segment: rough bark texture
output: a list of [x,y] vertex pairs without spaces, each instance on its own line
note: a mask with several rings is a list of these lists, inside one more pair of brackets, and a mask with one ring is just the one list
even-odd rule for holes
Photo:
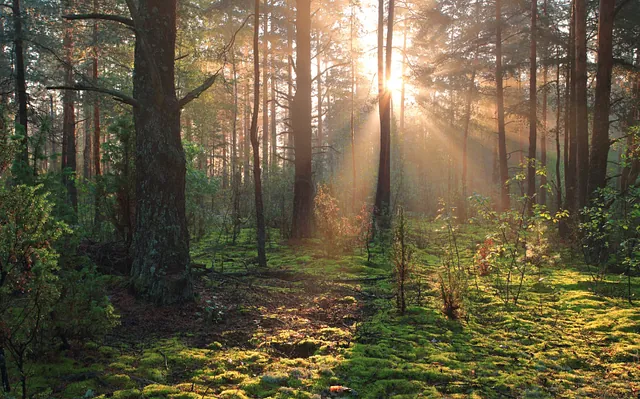
[[[93,152],[94,172],[95,176],[101,176],[100,135],[101,137],[100,109],[100,100],[98,96],[95,96],[93,106],[93,128],[94,126],[92,146],[93,144]],[[98,67],[98,26],[96,21],[93,27],[93,57],[92,61],[93,73],[93,80],[95,85],[98,85],[99,72]],[[98,12],[98,0],[94,0],[94,12]]]
[[[391,142],[391,92],[387,84],[391,76],[392,47],[393,31],[394,9],[394,0],[389,0],[387,24],[386,48],[384,66],[384,78],[379,86],[380,143],[379,167],[378,171],[376,195],[375,200],[375,213],[379,226],[383,228],[388,228],[390,223],[389,217],[391,197]],[[379,22],[378,45],[381,46],[381,37],[384,27],[383,20],[380,16],[384,11],[384,1],[380,0],[379,7]],[[379,47],[378,60],[378,73],[381,74],[382,70],[380,54],[381,50]]]
[[529,145],[527,165],[527,194],[530,199],[529,204],[535,203],[536,187],[536,160],[537,128],[537,44],[537,40],[536,36],[537,32],[537,0],[532,0],[531,11],[531,32],[530,55],[530,71],[529,75],[530,105],[529,125],[530,129],[529,134]]
[[[548,43],[544,35],[541,36],[542,46],[543,82],[542,118],[543,120],[540,141],[540,164],[544,171],[541,176],[540,181],[540,186],[538,196],[538,203],[546,206],[547,198],[547,148],[548,126],[547,120],[548,102],[548,89],[547,85],[548,81]],[[548,30],[547,19],[547,0],[544,0],[543,7],[544,16],[543,25],[544,31]]]
[[297,238],[311,237],[312,232],[313,200],[312,163],[311,83],[311,56],[310,29],[311,21],[310,0],[297,0],[296,25],[296,92],[293,100],[291,112],[292,126],[294,134],[295,162],[294,193],[293,216],[292,237]]
[[[264,20],[263,25],[263,45],[262,70],[263,79],[262,108],[262,171],[265,182],[267,181],[269,156],[269,143],[270,139],[269,132],[269,122],[268,85],[268,43],[267,39],[268,25],[268,10],[265,6],[263,13]],[[268,5],[268,1],[265,0],[265,5]]]
[[574,44],[575,28],[575,12],[572,11],[568,53],[568,74],[567,85],[568,87],[566,128],[565,133],[568,140],[568,151],[565,166],[565,199],[566,209],[573,215],[576,209],[576,169],[577,145],[575,123],[576,115],[574,81],[575,83],[575,67],[574,62],[575,48]]
[[[254,96],[253,111],[250,132],[253,155],[254,194],[256,213],[258,263],[262,268],[267,266],[265,250],[265,245],[266,237],[263,204],[259,146],[258,135],[258,117],[260,97],[260,77],[259,54],[259,34],[260,0],[255,0],[254,25],[253,51],[254,75]],[[263,149],[267,144],[267,135],[263,133],[264,144]],[[263,113],[267,112],[266,104],[264,104]]]
[[27,98],[25,72],[25,67],[23,43],[21,4],[19,0],[13,0],[12,7],[14,30],[14,44],[15,66],[16,97],[18,108],[18,112],[16,116],[17,122],[22,128],[24,136],[22,140],[22,150],[19,155],[19,160],[23,163],[23,167],[28,171],[28,129]]
[[134,79],[134,95],[140,106],[134,108],[134,117],[136,128],[136,217],[133,247],[132,280],[133,288],[138,295],[159,304],[169,304],[191,299],[194,295],[190,273],[189,240],[185,211],[185,184],[186,162],[180,135],[180,112],[175,92],[174,71],[176,29],[176,0],[140,0],[136,9],[131,11],[139,27],[136,37]]
[[575,0],[575,97],[576,117],[575,121],[577,145],[577,168],[576,172],[577,176],[577,193],[576,204],[579,209],[586,205],[589,168],[589,142],[587,100],[587,36],[586,27],[587,11],[586,0]]
[[[560,63],[558,63],[556,70],[556,97],[557,101],[556,108],[556,124],[555,128],[556,154],[555,170],[556,176],[556,193],[557,211],[559,211],[563,208],[562,193],[561,168],[560,164],[561,157],[560,132],[561,110],[562,106],[561,101],[560,74]],[[557,55],[558,60],[560,51],[558,48]]]
[[502,19],[501,0],[496,0],[496,68],[495,72],[496,86],[497,115],[498,123],[498,146],[500,197],[500,209],[504,211],[510,208],[509,188],[507,184],[509,177],[508,171],[504,109],[503,71],[502,68]]
[[594,118],[589,169],[588,193],[592,195],[599,188],[605,187],[606,183],[607,162],[610,145],[609,134],[609,121],[610,99],[613,59],[612,37],[615,11],[615,0],[600,0],[598,34],[598,54],[594,112]]
[[[62,163],[63,175],[63,181],[67,190],[67,194],[68,202],[77,213],[77,189],[75,185],[74,176],[77,170],[76,147],[76,136],[75,103],[76,93],[70,89],[63,92],[63,147],[64,151]],[[65,26],[63,44],[65,61],[64,70],[64,78],[66,86],[74,86],[72,65],[73,61],[73,35],[71,23],[65,21]],[[72,6],[71,1],[66,1],[65,6],[68,10]]]

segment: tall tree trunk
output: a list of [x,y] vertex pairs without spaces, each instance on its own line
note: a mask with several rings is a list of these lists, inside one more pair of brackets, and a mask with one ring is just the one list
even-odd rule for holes
[[537,83],[536,79],[537,71],[537,37],[537,0],[532,0],[531,11],[531,32],[530,55],[530,108],[529,123],[530,127],[529,138],[529,147],[527,165],[527,194],[530,199],[529,204],[535,202],[536,186],[536,163],[537,125]]
[[593,195],[596,190],[605,187],[606,183],[607,162],[610,145],[609,134],[609,122],[610,100],[613,60],[612,36],[615,12],[615,0],[600,0],[599,11],[598,38],[598,54],[595,97],[593,130],[591,144],[591,156],[589,166],[590,172],[588,186],[589,195]]
[[248,187],[249,181],[250,166],[249,162],[250,142],[250,132],[249,109],[249,103],[250,99],[249,94],[249,84],[247,80],[244,86],[244,94],[243,111],[243,138],[242,142],[243,158],[243,172],[244,188]]
[[[94,172],[95,176],[101,176],[101,170],[100,139],[101,135],[100,112],[100,100],[98,96],[95,96],[93,106],[93,124],[94,129],[93,136],[93,152]],[[98,40],[98,23],[94,21],[93,32],[93,47],[92,52],[93,80],[95,85],[98,86],[99,71],[98,68],[98,55],[99,51]],[[94,0],[93,7],[95,13],[99,12],[98,0]]]
[[[259,47],[260,0],[255,0],[254,25],[253,50],[254,76],[254,96],[253,111],[251,123],[251,140],[253,156],[254,194],[256,212],[258,265],[266,268],[267,264],[265,250],[265,245],[266,237],[263,205],[259,147],[258,134],[258,115],[260,103],[260,80]],[[268,143],[266,132],[262,134],[265,147]],[[263,102],[263,116],[267,111],[267,104]],[[265,37],[267,31],[265,22]],[[265,20],[267,19],[267,15],[265,11]]]
[[175,80],[176,0],[139,0],[137,7],[130,10],[137,25],[133,81],[133,88],[138,104],[134,109],[134,118],[136,130],[135,178],[136,186],[136,203],[135,228],[133,241],[132,286],[137,295],[159,304],[170,304],[193,299],[193,289],[190,270],[189,239],[185,209],[185,192],[186,160],[181,141],[180,122],[180,111],[175,89]]
[[240,168],[238,164],[238,123],[238,96],[239,96],[237,71],[236,62],[236,52],[235,48],[232,48],[232,63],[233,85],[233,110],[232,133],[231,163],[232,179],[232,209],[233,229],[232,238],[234,245],[236,241],[240,224],[240,189],[241,177]]
[[[74,91],[70,90],[65,90],[63,94],[63,149],[64,151],[62,163],[63,173],[63,181],[67,190],[67,198],[68,202],[77,213],[77,190],[75,184],[76,164],[76,136],[75,101],[76,95]],[[65,64],[64,67],[64,75],[65,85],[70,87],[74,85],[73,72],[73,36],[72,27],[70,22],[65,22],[63,42]],[[65,8],[70,11],[73,7],[72,0],[65,0]]]
[[317,136],[316,140],[320,155],[320,162],[317,163],[318,166],[316,172],[319,181],[322,180],[325,167],[324,163],[326,158],[324,157],[325,151],[323,137],[323,111],[322,78],[321,55],[320,53],[321,49],[321,33],[318,32],[317,50],[316,61],[317,74],[316,78],[317,82]]
[[[270,43],[273,50],[270,54],[271,68],[271,93],[270,112],[271,116],[270,121],[271,124],[270,129],[270,139],[271,143],[270,159],[269,166],[271,170],[275,172],[278,164],[277,137],[277,127],[276,104],[276,95],[277,79],[275,59],[275,52],[274,42],[270,40]],[[270,31],[271,38],[273,38],[275,34],[274,19],[273,21],[274,16],[272,12],[271,16]]]
[[461,209],[461,214],[463,219],[466,219],[466,208],[468,177],[468,141],[472,106],[475,86],[476,72],[476,64],[478,52],[478,48],[477,45],[474,54],[472,70],[467,96],[465,108],[462,153],[462,163],[461,184],[462,188]]
[[[622,169],[620,181],[620,188],[622,193],[626,193],[630,187],[634,184],[640,174],[640,159],[637,155],[633,157],[633,154],[637,154],[640,146],[637,135],[627,130],[627,146],[626,151],[627,159]],[[640,119],[640,76],[633,77],[632,92],[634,100],[634,105],[629,113],[628,129],[637,124]],[[636,49],[636,67],[640,66],[640,49]]]
[[500,209],[506,212],[510,207],[510,203],[508,181],[509,180],[506,141],[504,110],[503,69],[502,64],[502,13],[501,6],[502,0],[496,0],[496,68],[495,73],[498,128],[498,147],[500,198]]
[[25,66],[23,43],[22,20],[22,13],[20,0],[13,0],[12,7],[14,30],[15,79],[16,85],[16,100],[18,107],[18,112],[16,116],[17,128],[22,131],[17,132],[23,136],[21,143],[22,148],[17,159],[21,163],[19,173],[25,177],[30,173],[29,162],[28,137],[27,93],[26,89]]
[[575,96],[576,120],[575,120],[577,144],[577,195],[576,204],[579,209],[585,206],[587,201],[587,189],[589,169],[589,142],[587,100],[587,34],[586,29],[587,11],[586,0],[575,0]]
[[[382,37],[384,29],[384,0],[379,0],[378,51],[379,97],[380,131],[380,151],[375,206],[374,210],[378,224],[383,228],[388,228],[390,221],[390,213],[391,189],[390,185],[391,165],[390,159],[391,119],[391,92],[387,83],[390,79],[391,75],[392,47],[394,15],[394,0],[389,0],[387,23],[386,50],[384,63],[382,63]],[[381,76],[384,70],[384,77]]]
[[84,137],[83,160],[83,175],[84,179],[90,179],[91,175],[91,160],[92,146],[91,142],[92,134],[91,128],[92,110],[91,104],[89,102],[89,97],[88,93],[83,96],[83,114],[84,120],[83,124],[84,130]]
[[288,164],[288,159],[292,159],[292,155],[293,139],[295,132],[293,132],[292,111],[294,106],[293,99],[293,89],[294,85],[293,80],[293,45],[295,29],[293,19],[293,8],[292,4],[294,0],[287,0],[287,84],[287,110],[285,119],[287,127],[287,132],[284,137],[284,145],[283,158],[284,156],[283,168],[286,168]]
[[407,61],[406,53],[407,45],[407,32],[406,19],[403,25],[403,41],[402,54],[401,87],[400,110],[400,119],[399,123],[400,127],[400,131],[404,136],[405,130],[405,97],[406,93],[405,82],[406,67]]
[[[542,116],[543,120],[540,141],[540,163],[543,170],[540,179],[540,187],[538,197],[538,203],[542,205],[546,205],[547,199],[547,148],[548,126],[547,120],[548,102],[548,47],[548,42],[543,34],[542,37],[543,76],[543,85]],[[548,30],[547,17],[548,19],[547,6],[547,0],[544,0],[543,7],[544,19],[543,32]]]
[[563,210],[562,192],[561,169],[560,163],[561,157],[560,135],[561,111],[562,104],[561,99],[560,76],[560,51],[558,48],[557,55],[558,62],[556,69],[556,123],[555,130],[556,152],[555,172],[556,176],[556,191],[557,211]]
[[262,96],[262,173],[265,181],[267,181],[269,160],[269,143],[270,139],[269,132],[269,118],[268,114],[269,110],[268,103],[268,74],[269,70],[268,65],[268,42],[267,38],[268,32],[268,17],[269,13],[267,8],[268,4],[268,0],[265,0],[265,8],[263,12],[264,19],[263,24],[263,54],[262,61],[263,77],[262,81],[264,86]]
[[355,150],[355,105],[356,77],[357,59],[354,50],[354,30],[355,8],[353,2],[351,3],[350,26],[350,49],[351,65],[350,72],[351,74],[350,79],[351,83],[350,94],[350,137],[351,151],[352,197],[352,210],[356,212],[357,184],[356,153]]
[[571,16],[568,55],[568,77],[567,82],[568,88],[566,128],[565,133],[568,138],[568,154],[565,165],[565,196],[566,208],[573,216],[576,212],[577,206],[576,202],[577,196],[576,197],[577,147],[576,128],[575,124],[576,118],[576,108],[575,75],[575,48],[574,44],[575,30],[575,1]]
[[297,7],[296,28],[296,91],[293,101],[292,116],[292,124],[294,135],[295,159],[294,195],[292,237],[297,238],[311,237],[312,232],[313,202],[312,157],[311,85],[311,50],[310,29],[311,21],[310,0],[296,0]]

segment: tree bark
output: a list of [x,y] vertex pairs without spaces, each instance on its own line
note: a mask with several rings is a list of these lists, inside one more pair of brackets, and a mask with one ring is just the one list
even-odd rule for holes
[[[76,95],[75,91],[69,90],[63,91],[63,147],[64,151],[62,163],[63,173],[63,181],[67,191],[67,201],[77,213],[77,190],[75,184],[75,176],[77,168],[76,155],[76,136],[75,101]],[[63,42],[65,64],[64,67],[64,80],[66,86],[73,86],[74,82],[73,77],[73,34],[72,27],[70,22],[65,22]],[[65,9],[71,9],[73,5],[71,0],[67,0],[65,3]]]
[[[540,178],[540,187],[538,197],[538,203],[542,205],[546,205],[547,199],[547,148],[548,126],[547,120],[548,102],[548,89],[547,85],[548,81],[548,42],[543,34],[541,39],[542,43],[543,82],[542,117],[543,120],[540,141],[540,162],[543,172]],[[547,6],[547,0],[544,0],[543,6],[544,20],[543,27],[544,31],[548,31],[547,17],[548,19]]]
[[384,29],[384,0],[379,0],[378,53],[378,73],[380,77],[384,70],[384,78],[379,77],[379,99],[380,133],[380,152],[376,194],[374,211],[378,225],[382,228],[388,228],[390,225],[390,215],[391,189],[390,185],[391,171],[390,149],[391,129],[391,92],[387,83],[390,80],[391,74],[393,28],[394,14],[394,0],[389,0],[387,23],[386,50],[384,63],[381,62],[382,58],[382,37]]
[[586,0],[575,0],[575,99],[576,117],[575,124],[576,128],[577,150],[577,163],[576,167],[577,183],[577,194],[576,205],[580,209],[586,205],[587,199],[587,189],[589,169],[589,141],[588,122],[587,99],[587,34],[586,29],[587,11]]
[[[253,156],[254,194],[256,212],[258,265],[266,268],[267,264],[265,250],[265,240],[266,240],[261,177],[258,132],[258,115],[260,103],[260,80],[259,47],[260,0],[255,0],[254,25],[253,50],[254,76],[254,96],[253,111],[250,131]],[[263,116],[267,111],[267,104],[263,102]],[[266,146],[268,141],[265,133],[263,133],[264,146]],[[266,22],[264,32],[266,33]]]
[[598,53],[593,126],[591,145],[591,154],[589,166],[588,194],[593,195],[597,189],[606,187],[606,178],[608,154],[610,146],[609,133],[609,122],[610,100],[613,60],[612,38],[615,10],[615,0],[600,0],[599,11],[598,38]]
[[189,240],[185,210],[185,185],[186,161],[180,134],[180,110],[175,90],[176,0],[141,0],[129,8],[137,25],[133,81],[135,97],[140,106],[134,108],[134,117],[136,129],[136,152],[135,156],[136,176],[136,218],[133,245],[132,286],[137,295],[159,304],[170,304],[193,299],[193,290],[190,269]]
[[501,6],[502,0],[496,0],[496,71],[495,69],[498,130],[498,147],[500,196],[500,210],[505,211],[510,208],[510,202],[508,182],[509,176],[508,169],[504,112],[504,99],[503,78],[502,55],[502,13]]
[[293,216],[292,237],[297,238],[303,238],[310,237],[312,233],[313,200],[312,161],[311,84],[311,56],[310,29],[311,21],[310,0],[296,0],[297,7],[296,18],[296,91],[293,101],[291,113],[294,136],[295,160],[294,193]]
[[558,48],[557,55],[558,61],[556,69],[556,123],[555,130],[556,152],[556,161],[555,165],[556,181],[556,191],[557,211],[563,210],[562,191],[561,168],[560,164],[561,156],[560,134],[561,112],[561,99],[560,76],[560,51]]
[[265,8],[263,12],[264,21],[263,22],[263,46],[262,69],[263,78],[262,109],[262,173],[265,181],[267,181],[269,160],[269,143],[270,139],[269,132],[269,120],[268,87],[269,83],[268,78],[268,74],[269,70],[268,65],[268,41],[267,41],[269,13],[266,7],[268,4],[268,0],[265,0]]
[[530,55],[530,88],[530,107],[529,124],[530,128],[529,137],[529,145],[527,165],[527,195],[529,198],[528,204],[532,204],[536,201],[535,197],[536,193],[536,155],[537,133],[537,54],[537,0],[532,0],[531,4],[531,32]]
[[22,147],[18,159],[22,163],[20,173],[25,174],[30,172],[29,164],[28,137],[28,130],[27,97],[25,71],[25,65],[23,44],[22,19],[21,5],[20,0],[13,0],[12,7],[14,30],[14,44],[15,66],[16,100],[18,107],[18,112],[16,116],[17,123],[23,131],[18,133],[23,135],[21,142]]
[[351,151],[352,197],[352,210],[356,212],[357,184],[356,153],[355,152],[355,105],[356,77],[357,59],[354,50],[354,30],[355,8],[353,3],[351,3],[350,28],[350,48],[351,66],[350,70],[351,74],[350,79],[351,86],[350,91],[350,129]]
[[568,70],[568,75],[567,84],[568,94],[566,106],[566,125],[565,134],[568,139],[568,150],[565,165],[565,197],[566,209],[573,215],[577,209],[576,198],[576,188],[577,149],[576,128],[575,124],[576,118],[576,95],[574,86],[575,78],[575,48],[574,44],[575,30],[575,7],[573,7],[571,16],[567,66]]
[[[95,176],[101,176],[101,164],[100,143],[101,135],[100,112],[100,99],[97,95],[94,99],[93,108],[93,121],[94,125],[93,138],[93,152],[94,172]],[[93,47],[92,51],[93,81],[96,86],[98,86],[99,71],[98,68],[98,26],[97,22],[94,22],[93,31]],[[98,0],[94,0],[94,12],[98,12]]]

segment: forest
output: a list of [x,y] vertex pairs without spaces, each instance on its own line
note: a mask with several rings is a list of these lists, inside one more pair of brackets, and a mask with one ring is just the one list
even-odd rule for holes
[[640,398],[640,0],[0,0],[0,399],[490,398]]

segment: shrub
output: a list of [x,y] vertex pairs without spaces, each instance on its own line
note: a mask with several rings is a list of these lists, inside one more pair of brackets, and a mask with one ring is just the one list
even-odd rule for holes
[[48,317],[60,294],[56,275],[58,255],[53,248],[54,242],[68,230],[65,225],[51,218],[52,205],[47,199],[47,195],[39,192],[39,187],[31,187],[20,185],[7,190],[0,187],[0,351],[6,348],[12,356],[21,375],[23,397],[26,396],[26,385],[25,358],[28,352],[33,350],[45,328]]
[[477,222],[485,222],[492,231],[485,239],[484,243],[479,246],[474,257],[478,270],[478,274],[490,277],[492,287],[505,304],[512,303],[516,306],[525,287],[525,283],[536,268],[539,275],[542,265],[549,261],[548,226],[567,216],[566,211],[551,214],[543,205],[531,205],[528,198],[524,197],[520,203],[521,209],[513,209],[503,212],[498,212],[490,208],[487,200],[480,197],[475,197],[475,204],[478,210]]
[[355,215],[345,216],[338,205],[337,199],[330,194],[327,186],[319,185],[314,202],[314,212],[317,228],[321,236],[323,243],[328,254],[336,254],[336,252],[341,252],[352,250],[356,247],[362,248],[369,240],[371,219],[371,215],[367,206],[363,205],[359,213]]

